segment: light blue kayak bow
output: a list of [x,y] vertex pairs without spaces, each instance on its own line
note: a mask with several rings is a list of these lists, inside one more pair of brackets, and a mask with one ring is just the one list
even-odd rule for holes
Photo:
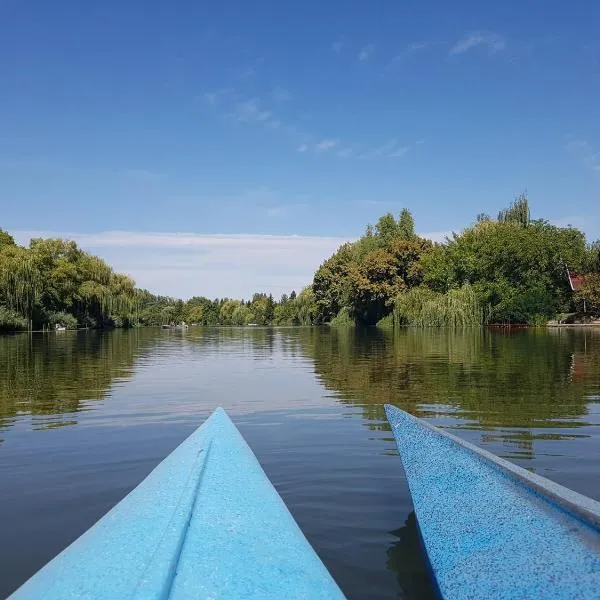
[[529,472],[439,429],[392,406],[386,405],[386,410],[404,467],[425,549],[443,600],[485,599],[490,600],[597,600],[600,596],[600,503]]
[[273,599],[344,599],[342,593],[306,539],[240,434],[223,409],[217,409],[207,421],[154,469],[146,479],[89,530],[43,568],[12,595],[10,600],[94,600]]

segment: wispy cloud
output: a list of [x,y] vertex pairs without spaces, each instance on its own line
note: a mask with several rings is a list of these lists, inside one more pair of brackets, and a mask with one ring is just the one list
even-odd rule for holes
[[433,47],[442,45],[447,42],[437,40],[428,40],[424,41],[414,42],[404,48],[403,50],[393,57],[383,70],[384,74],[396,68],[404,61],[414,54],[421,52]]
[[398,142],[395,138],[384,144],[372,149],[365,152],[360,155],[359,158],[364,159],[372,159],[380,157],[389,155],[395,148]]
[[450,55],[460,55],[470,51],[478,47],[485,47],[491,53],[497,53],[506,49],[507,42],[505,37],[493,32],[487,31],[475,31],[470,33],[455,43],[450,50]]
[[223,234],[208,235],[193,233],[167,232],[111,231],[93,233],[43,231],[19,231],[13,233],[18,242],[27,244],[32,237],[60,237],[74,240],[83,248],[101,256],[117,270],[132,275],[138,286],[149,289],[156,293],[186,298],[196,295],[205,295],[209,297],[250,297],[253,292],[259,290],[278,295],[293,289],[298,290],[310,283],[316,268],[342,244],[349,240],[345,238],[312,236],[279,235]]
[[595,151],[592,145],[588,141],[580,139],[570,140],[565,146],[566,151],[580,159],[586,167],[596,172],[600,172],[600,152]]
[[321,152],[327,151],[332,149],[338,145],[339,141],[334,139],[324,139],[315,145],[315,150]]
[[404,146],[396,149],[388,155],[391,158],[400,158],[404,156],[410,151],[411,147],[412,146]]
[[307,144],[301,144],[297,147],[297,151],[301,153],[307,152],[308,148]]
[[275,86],[272,91],[272,97],[274,102],[281,103],[286,101],[290,99],[291,95],[290,91],[280,86]]
[[356,145],[351,145],[342,148],[337,151],[337,155],[340,157],[344,158],[348,158],[354,156],[356,152]]
[[375,48],[374,44],[370,44],[365,46],[361,49],[361,50],[358,55],[358,59],[363,62],[367,61],[373,53],[375,49]]
[[266,121],[271,115],[271,111],[262,109],[258,98],[254,98],[236,103],[234,114],[235,118],[239,121],[243,121],[247,122],[252,121]]
[[340,53],[344,45],[344,43],[341,39],[337,41],[332,43],[331,47],[332,51],[336,53]]
[[398,158],[406,155],[411,148],[410,145],[399,147],[397,139],[393,139],[379,146],[365,152],[358,156],[361,159],[374,159],[386,157],[389,158]]
[[222,88],[210,92],[206,92],[203,96],[204,100],[211,106],[215,106],[227,96],[233,93],[233,88]]
[[255,76],[257,72],[257,68],[256,65],[250,65],[250,66],[243,68],[240,72],[238,77],[242,80],[246,80],[250,79]]

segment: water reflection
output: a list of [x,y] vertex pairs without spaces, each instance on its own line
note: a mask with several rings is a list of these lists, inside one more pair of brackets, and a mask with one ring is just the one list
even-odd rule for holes
[[385,423],[383,403],[393,403],[419,416],[435,416],[441,426],[450,423],[455,428],[493,431],[490,435],[510,446],[523,458],[532,458],[534,440],[571,439],[577,434],[569,430],[591,425],[586,419],[590,400],[600,387],[600,331],[561,330],[549,334],[544,330],[505,332],[476,329],[453,332],[441,330],[405,330],[397,332],[366,332],[355,330],[305,330],[299,336],[306,351],[313,359],[316,373],[326,387],[337,392],[342,402],[361,405],[365,418],[374,423]]
[[8,426],[20,418],[31,414],[32,429],[54,428],[77,424],[76,413],[93,407],[88,403],[106,399],[114,382],[131,377],[136,359],[144,347],[138,332],[117,331],[108,333],[93,331],[89,332],[68,332],[41,334],[23,334],[0,336],[0,429]]
[[106,398],[114,384],[132,377],[137,361],[150,355],[171,360],[179,353],[189,357],[209,355],[249,356],[255,361],[309,358],[320,381],[341,402],[360,406],[368,424],[374,430],[387,428],[382,404],[393,403],[421,416],[435,416],[442,426],[447,418],[454,428],[486,430],[484,441],[503,441],[523,457],[533,455],[534,441],[575,438],[578,434],[574,430],[587,425],[588,404],[600,395],[600,330],[492,331],[477,329],[454,332],[435,330],[367,331],[320,328],[192,329],[186,332],[151,330],[0,336],[0,428],[8,426],[23,415],[33,415],[33,428],[66,426],[77,422],[76,413],[93,407],[93,402]]
[[382,404],[393,403],[445,427],[459,429],[459,435],[589,496],[600,498],[597,455],[600,448],[600,330],[510,331],[474,330],[451,332],[439,330],[365,331],[322,328],[285,328],[213,329],[193,328],[183,331],[148,329],[126,331],[0,336],[0,428],[7,441],[0,446],[0,525],[7,543],[0,559],[10,576],[0,580],[0,597],[13,589],[112,506],[220,403],[230,412],[303,529],[351,598],[399,597],[416,600],[433,598],[409,496]]
[[438,596],[430,575],[428,562],[425,554],[422,550],[421,540],[416,517],[414,511],[409,514],[403,526],[389,533],[398,539],[391,544],[387,552],[387,568],[397,574],[399,584],[405,595],[411,598],[418,598],[422,600],[437,600]]

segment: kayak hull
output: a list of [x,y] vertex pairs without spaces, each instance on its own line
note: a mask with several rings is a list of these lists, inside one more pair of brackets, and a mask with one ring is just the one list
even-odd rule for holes
[[301,598],[340,599],[344,596],[306,539],[239,432],[222,409],[217,409],[208,420],[152,471],[144,481],[84,534],[37,573],[11,596],[12,600],[43,598],[47,600],[92,599],[115,599],[184,600],[190,598]]
[[386,404],[386,410],[403,464],[425,550],[441,596],[446,600],[480,598],[509,600],[526,598],[587,599],[597,598],[600,587],[600,503],[585,497],[503,460],[394,407]]

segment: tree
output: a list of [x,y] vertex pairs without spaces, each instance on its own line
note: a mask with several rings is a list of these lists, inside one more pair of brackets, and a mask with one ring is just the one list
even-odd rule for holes
[[600,273],[590,273],[585,276],[581,289],[576,292],[575,297],[577,303],[581,305],[585,302],[586,310],[600,313]]
[[219,316],[219,320],[220,324],[225,325],[233,325],[233,315],[237,309],[241,306],[241,302],[238,300],[226,299],[220,308]]
[[498,215],[498,221],[506,223],[518,223],[524,226],[528,225],[530,221],[530,212],[528,200],[526,194],[520,194],[509,207],[500,211]]
[[15,243],[14,238],[7,232],[0,228],[0,247],[2,246],[9,245],[13,245],[14,247]]
[[536,322],[545,317],[550,318],[560,311],[568,308],[571,296],[564,270],[564,262],[575,270],[582,267],[586,255],[585,236],[579,231],[570,227],[561,228],[540,220],[530,221],[527,227],[519,220],[508,219],[503,221],[482,221],[454,236],[446,245],[438,247],[423,259],[423,280],[433,289],[444,293],[453,288],[472,283],[482,305],[489,307],[492,322]]
[[588,246],[586,254],[585,263],[583,268],[585,273],[600,273],[600,239]]
[[407,240],[411,239],[415,237],[415,228],[414,219],[411,213],[407,208],[403,208],[401,212],[397,228],[400,239]]
[[367,325],[374,325],[384,316],[390,312],[395,298],[402,290],[405,285],[398,272],[397,263],[393,255],[384,250],[376,250],[367,255],[363,263],[350,271],[350,310],[356,320]]
[[[383,244],[388,244],[399,235],[398,224],[391,213],[387,213],[379,219],[375,227],[376,236],[379,237]],[[368,229],[366,237],[370,237],[369,231]]]

